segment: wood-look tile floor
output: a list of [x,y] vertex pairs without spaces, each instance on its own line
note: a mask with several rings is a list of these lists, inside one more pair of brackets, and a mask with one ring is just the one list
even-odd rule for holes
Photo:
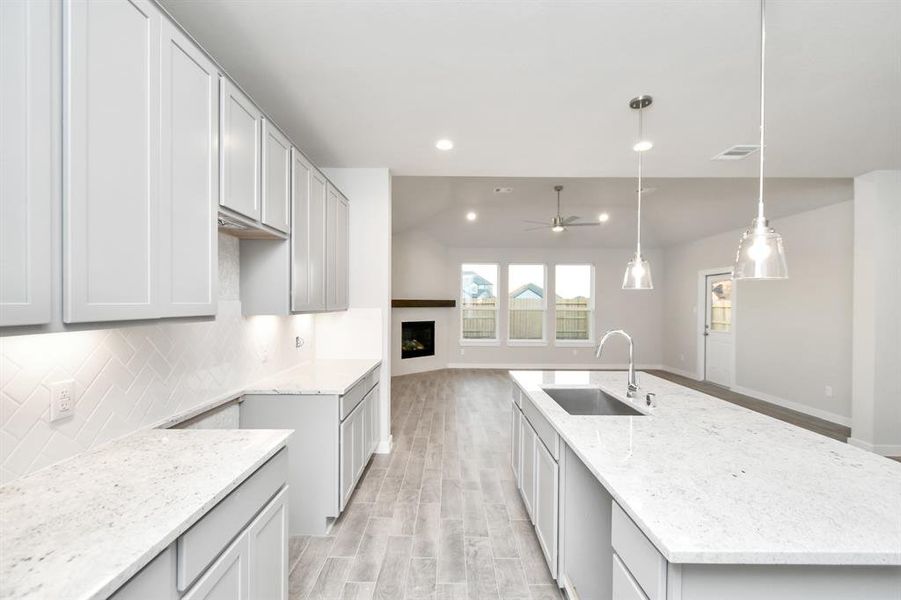
[[291,538],[290,599],[406,600],[561,599],[561,595],[550,576],[540,548],[517,491],[510,465],[510,379],[505,371],[449,370],[392,378],[392,429],[395,450],[389,455],[375,455],[343,515],[328,536]]

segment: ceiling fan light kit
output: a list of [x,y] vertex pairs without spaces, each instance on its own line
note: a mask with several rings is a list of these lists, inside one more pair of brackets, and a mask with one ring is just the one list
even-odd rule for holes
[[760,5],[760,134],[759,153],[760,157],[759,179],[758,212],[751,225],[741,236],[733,271],[733,279],[788,279],[788,274],[782,236],[770,227],[764,213],[764,193],[765,115],[765,0],[761,0]]
[[642,185],[642,158],[644,151],[648,150],[654,145],[643,138],[643,110],[652,104],[653,100],[650,95],[642,95],[629,100],[629,107],[638,111],[639,131],[638,140],[633,148],[638,154],[637,217],[637,229],[636,250],[634,255],[628,262],[623,279],[622,290],[644,290],[653,289],[653,285],[650,264],[641,254],[641,203],[643,190]]

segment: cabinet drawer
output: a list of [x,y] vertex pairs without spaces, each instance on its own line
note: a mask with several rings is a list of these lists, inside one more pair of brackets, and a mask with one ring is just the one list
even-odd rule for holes
[[379,377],[379,368],[377,367],[368,373],[359,381],[345,394],[340,397],[340,417],[343,421],[362,400],[370,390],[378,383]]
[[174,584],[176,569],[176,553],[174,545],[170,545],[110,597],[110,600],[178,600],[179,595],[175,588]]
[[279,490],[286,483],[288,471],[288,456],[286,450],[281,450],[237,488],[213,508],[177,540],[177,586],[179,591],[185,591],[191,584]]
[[641,587],[650,600],[666,600],[666,573],[667,563],[665,559],[647,538],[618,505],[615,501],[612,506],[611,532],[612,546],[619,558]]
[[527,395],[522,395],[522,412],[531,424],[534,429],[537,436],[550,452],[555,461],[559,461],[559,437],[556,431],[542,414],[537,409]]
[[612,557],[612,600],[649,600],[643,592],[641,588],[628,571],[618,556],[615,553]]

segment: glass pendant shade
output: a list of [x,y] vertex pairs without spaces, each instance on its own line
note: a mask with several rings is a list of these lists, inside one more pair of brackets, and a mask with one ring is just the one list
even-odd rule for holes
[[759,217],[754,219],[752,226],[743,233],[741,237],[733,273],[733,279],[788,279],[787,265],[783,245],[782,236],[769,226],[768,221]]
[[622,289],[627,289],[644,290],[653,289],[653,285],[650,266],[649,262],[642,257],[640,253],[636,253],[634,257],[628,262],[623,280]]

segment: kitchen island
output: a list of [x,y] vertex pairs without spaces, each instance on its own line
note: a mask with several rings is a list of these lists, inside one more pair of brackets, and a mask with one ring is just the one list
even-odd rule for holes
[[[524,500],[552,572],[573,597],[600,598],[900,598],[901,587],[901,464],[647,374],[640,374],[640,391],[633,400],[626,398],[626,373],[597,371],[514,371],[514,468]],[[598,388],[631,410],[632,415],[572,415],[547,393],[562,388]],[[609,555],[600,571],[585,564],[584,556],[598,552]],[[654,392],[651,407],[644,398]],[[590,508],[606,504],[606,510]]]

